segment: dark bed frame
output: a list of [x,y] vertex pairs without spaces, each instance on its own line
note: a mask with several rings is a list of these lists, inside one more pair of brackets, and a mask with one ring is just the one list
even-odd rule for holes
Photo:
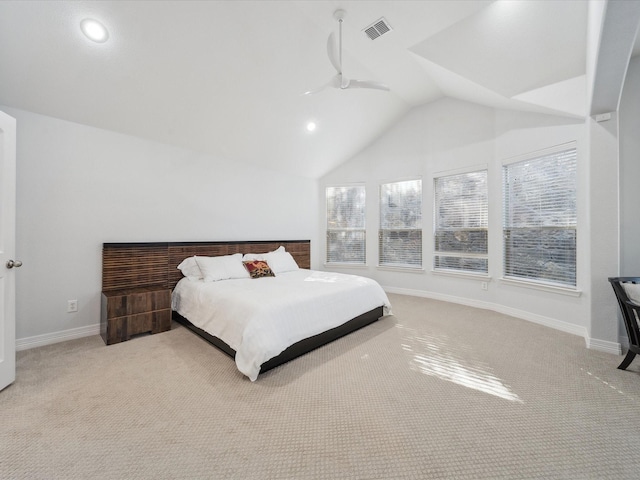
[[[194,255],[205,256],[217,256],[238,253],[262,253],[274,250],[281,245],[293,256],[300,268],[310,268],[310,240],[284,241],[199,242],[155,242],[133,243],[103,243],[103,270],[102,283],[103,291],[156,286],[173,289],[182,276],[177,266],[183,259]],[[383,307],[379,306],[341,325],[293,344],[277,356],[267,361],[261,365],[260,373],[263,373],[359,329],[376,321],[383,316]],[[222,340],[193,325],[190,321],[173,311],[173,319],[191,330],[234,359],[236,352]]]

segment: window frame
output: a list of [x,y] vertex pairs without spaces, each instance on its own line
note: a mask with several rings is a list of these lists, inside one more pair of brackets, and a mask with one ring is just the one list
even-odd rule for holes
[[[432,264],[433,272],[440,274],[447,274],[471,277],[489,278],[489,169],[487,163],[466,168],[439,172],[433,174],[433,241]],[[454,231],[453,229],[440,228],[439,223],[439,209],[440,203],[438,193],[438,181],[447,178],[479,173],[484,173],[485,195],[484,204],[479,206],[485,211],[482,213],[484,227],[462,227],[454,230],[457,231],[485,231],[486,248],[484,253],[462,252],[440,250],[436,249],[438,244],[437,237],[440,231]],[[486,269],[481,269],[451,268],[436,266],[437,257],[447,257],[465,259],[482,259],[486,261]]]
[[[366,216],[367,203],[366,186],[364,183],[354,183],[350,184],[325,185],[325,256],[324,265],[331,266],[362,267],[367,265]],[[357,188],[362,190],[362,194],[364,198],[362,205],[362,226],[351,226],[343,228],[331,228],[329,225],[330,218],[329,211],[329,189],[338,189]],[[362,245],[361,249],[363,256],[362,261],[340,261],[330,260],[330,248],[331,234],[340,232],[350,233],[353,232],[362,232]]]
[[[578,160],[579,150],[576,142],[572,141],[508,159],[502,162],[501,172],[502,182],[502,251],[503,262],[501,282],[514,285],[577,296],[581,295],[578,286],[578,198],[577,194],[578,186]],[[541,161],[548,157],[574,150],[572,161],[573,187],[573,199],[574,209],[571,213],[574,221],[568,225],[536,225],[520,226],[516,227],[508,221],[510,213],[508,202],[507,181],[507,170],[514,165],[526,162]],[[572,270],[573,283],[545,278],[539,275],[537,277],[511,274],[507,270],[514,262],[508,258],[509,247],[508,243],[514,230],[524,231],[529,230],[565,230],[573,232],[573,248],[571,256],[573,261]]]
[[[379,184],[378,191],[378,218],[379,222],[378,227],[378,260],[377,267],[381,269],[398,270],[412,272],[422,272],[424,259],[423,250],[424,239],[422,222],[424,217],[423,213],[424,205],[424,191],[422,177],[412,177],[396,180],[383,182]],[[383,228],[383,188],[388,185],[399,184],[409,182],[420,182],[420,191],[419,198],[420,202],[419,221],[419,226],[412,228]],[[409,237],[413,231],[419,233],[419,242],[418,240],[420,258],[419,259],[419,264],[414,264],[398,262],[383,262],[384,255],[383,252],[385,232],[401,232]]]

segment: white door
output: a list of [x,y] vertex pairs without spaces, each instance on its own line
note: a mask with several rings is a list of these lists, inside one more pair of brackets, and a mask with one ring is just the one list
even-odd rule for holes
[[16,120],[0,111],[0,390],[12,383],[15,379],[15,267],[22,264],[14,259],[15,252],[15,203],[16,131]]

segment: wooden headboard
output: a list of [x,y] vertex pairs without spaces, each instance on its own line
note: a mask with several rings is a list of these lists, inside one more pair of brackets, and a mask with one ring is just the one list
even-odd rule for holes
[[277,249],[281,244],[293,256],[300,268],[310,268],[310,240],[285,241],[249,241],[227,242],[162,242],[140,243],[104,243],[102,255],[102,291],[108,291],[129,288],[156,286],[160,285],[173,289],[183,275],[176,267],[188,256],[218,256],[239,253],[263,253]]

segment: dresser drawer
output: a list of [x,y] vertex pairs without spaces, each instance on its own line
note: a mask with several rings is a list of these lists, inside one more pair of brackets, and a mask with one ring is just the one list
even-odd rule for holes
[[170,329],[171,325],[171,311],[167,309],[152,312],[134,315],[126,317],[127,328],[129,336],[147,332],[152,333],[159,333]]
[[143,288],[145,289],[129,289],[103,293],[103,297],[107,303],[107,318],[113,318],[166,309],[170,309],[171,298],[169,289],[162,289],[162,290]]
[[171,326],[171,294],[169,289],[162,287],[146,287],[144,288],[111,291],[102,293],[101,332],[104,341],[108,345],[128,340],[133,335],[144,333],[157,333],[170,330]]

